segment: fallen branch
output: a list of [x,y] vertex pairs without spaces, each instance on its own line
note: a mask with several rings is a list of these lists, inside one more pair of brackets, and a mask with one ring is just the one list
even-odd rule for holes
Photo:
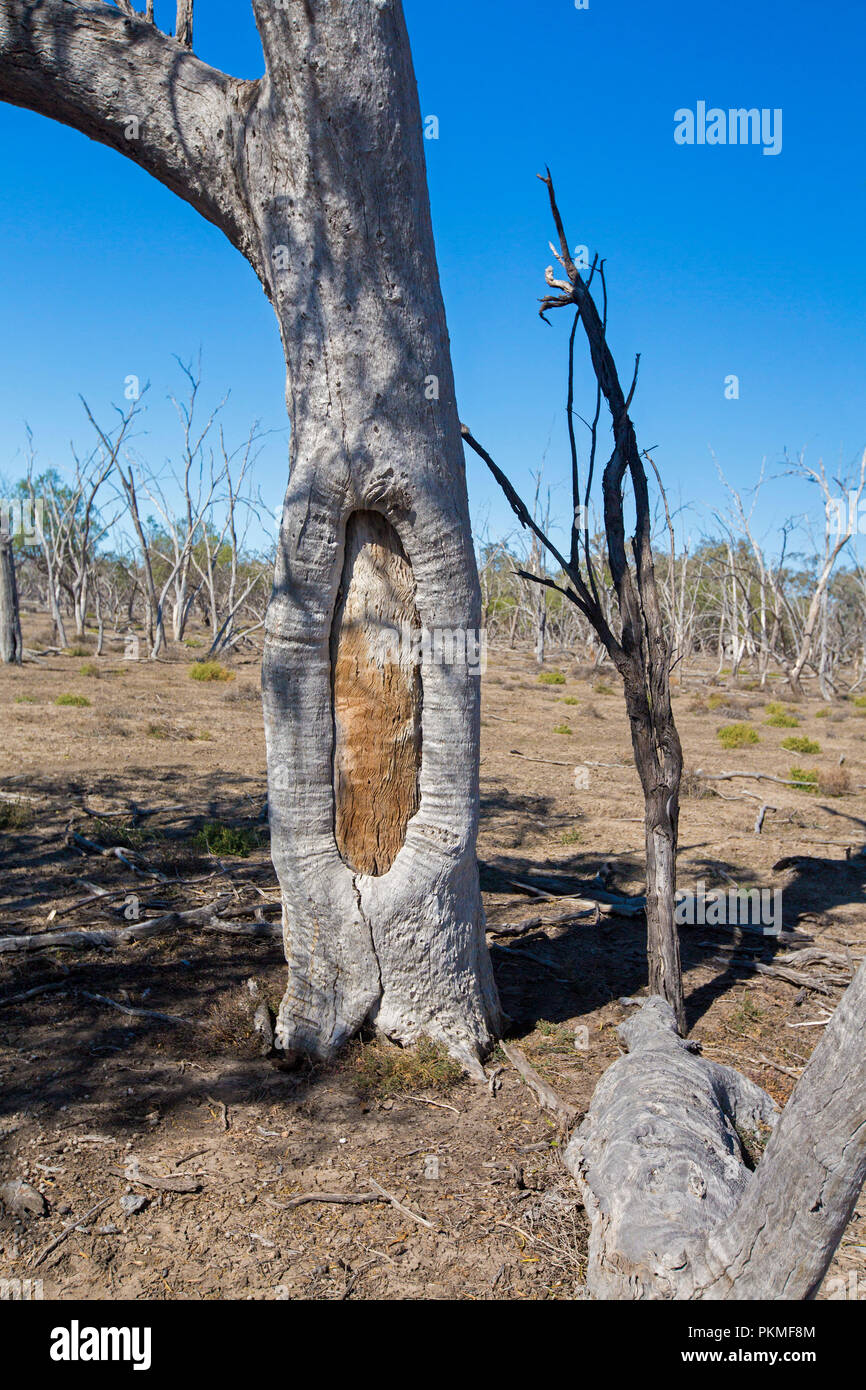
[[413,1211],[404,1205],[391,1193],[370,1177],[371,1186],[397,1210],[410,1219],[430,1230],[437,1229],[434,1224]]
[[225,905],[228,895],[224,895],[210,903],[194,909],[170,912],[121,928],[89,931],[77,929],[61,932],[45,932],[19,936],[0,938],[0,953],[24,953],[45,949],[86,949],[94,947],[114,947],[152,938],[191,925],[201,925],[203,929],[233,935],[256,937],[266,937],[277,940],[282,938],[281,924],[264,922],[242,923],[216,917],[216,910]]
[[354,1194],[336,1193],[331,1192],[311,1193],[299,1194],[283,1204],[272,1200],[271,1205],[277,1206],[282,1209],[287,1209],[310,1203],[349,1204],[360,1204],[374,1202],[380,1203],[386,1200],[378,1191]]
[[714,955],[711,959],[716,963],[723,964],[728,967],[734,964],[738,970],[754,972],[781,979],[786,982],[801,988],[806,988],[828,996],[832,994],[832,990],[822,983],[811,979],[807,976],[783,966],[770,966],[761,962],[741,960],[734,962],[727,958]]
[[84,1216],[67,1225],[55,1239],[40,1252],[31,1262],[32,1267],[38,1266],[66,1239],[69,1234],[90,1219],[114,1200],[113,1196],[104,1199],[91,1208]]
[[187,1026],[200,1026],[198,1021],[125,1005],[106,996],[89,992],[81,989],[76,989],[75,992],[78,996],[93,1002],[98,1002],[110,1006],[126,1015],[147,1018],[174,1025],[179,1024]]
[[535,1095],[541,1107],[555,1114],[569,1127],[574,1123],[578,1113],[576,1108],[560,1098],[550,1085],[539,1076],[520,1049],[513,1045],[501,1042],[499,1047]]

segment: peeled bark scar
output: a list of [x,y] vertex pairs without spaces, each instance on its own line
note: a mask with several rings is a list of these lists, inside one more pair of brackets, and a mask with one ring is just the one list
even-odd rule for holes
[[375,875],[386,874],[403,843],[409,818],[418,810],[422,695],[420,668],[412,659],[409,632],[420,627],[415,601],[415,578],[396,531],[382,514],[360,510],[348,519],[344,563],[331,636],[331,662],[333,671],[335,835],[341,857],[355,871]]

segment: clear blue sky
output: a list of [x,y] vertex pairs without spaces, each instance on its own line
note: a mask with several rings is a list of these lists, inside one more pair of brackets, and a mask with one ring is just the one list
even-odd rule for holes
[[[536,316],[551,232],[544,189],[534,175],[551,165],[571,239],[607,256],[611,339],[623,376],[640,350],[641,378],[633,412],[641,444],[653,445],[671,494],[678,501],[721,501],[708,445],[737,486],[749,487],[764,456],[774,465],[785,450],[848,466],[866,445],[865,273],[866,169],[863,69],[866,12],[860,0],[737,0],[700,8],[666,0],[592,0],[583,12],[569,0],[404,1],[424,113],[439,117],[440,139],[426,142],[433,215],[462,417],[524,488],[556,421],[545,473],[554,486],[566,478],[562,405],[567,318],[562,313],[548,329]],[[215,398],[231,387],[230,429],[238,438],[255,417],[273,431],[258,470],[263,490],[277,505],[286,479],[283,365],[275,320],[250,269],[214,228],[124,158],[33,114],[0,105],[0,475],[13,476],[25,419],[32,425],[43,462],[63,465],[68,438],[87,439],[78,392],[106,417],[130,372],[152,382],[143,449],[161,462],[176,440],[165,392],[179,384],[171,354],[203,355],[207,392]],[[775,158],[754,147],[680,147],[673,142],[674,111],[697,104],[783,109],[783,148]],[[259,75],[262,55],[246,0],[197,0],[196,51],[239,77]],[[468,461],[472,511],[496,532],[510,529],[511,514],[473,456]],[[818,500],[788,484],[777,485],[760,512],[765,532],[809,503],[821,526]],[[739,376],[740,399],[724,399],[726,375]],[[564,485],[553,495],[564,517],[569,507]]]

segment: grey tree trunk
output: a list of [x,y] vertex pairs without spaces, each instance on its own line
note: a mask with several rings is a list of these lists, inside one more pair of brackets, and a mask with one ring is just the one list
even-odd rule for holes
[[[780,1118],[767,1093],[733,1070],[701,1058],[678,1035],[672,1009],[662,998],[652,997],[618,1030],[630,1051],[608,1069],[595,1091],[587,1117],[568,1145],[564,1161],[580,1186],[591,1222],[588,1286],[596,1297],[618,1299],[808,1299],[816,1294],[866,1177],[866,964],[846,992]],[[754,1152],[770,1137],[754,1171]]]
[[[400,0],[310,0],[288,6],[252,0],[268,68],[260,82],[240,82],[210,68],[151,25],[106,6],[0,0],[0,97],[65,121],[136,160],[223,229],[254,267],[277,314],[286,359],[292,454],[263,667],[272,852],[282,888],[289,985],[278,1016],[277,1039],[283,1049],[327,1056],[367,1019],[403,1043],[424,1033],[441,1040],[476,1075],[499,1024],[499,1008],[486,945],[475,852],[478,807],[479,685],[477,670],[452,655],[479,626],[480,594],[471,540],[462,448],[427,195],[420,111]],[[401,638],[417,629],[449,637],[414,663]],[[123,135],[129,113],[140,115],[138,140]]]
[[23,660],[23,648],[13,546],[13,541],[11,535],[0,533],[0,660],[5,664],[14,664],[21,665]]

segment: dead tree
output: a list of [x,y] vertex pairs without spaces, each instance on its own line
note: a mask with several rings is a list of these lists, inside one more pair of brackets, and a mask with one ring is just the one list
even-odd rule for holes
[[11,528],[5,528],[0,521],[0,660],[5,664],[21,665],[23,660],[23,647],[14,554],[14,539]]
[[591,1225],[587,1285],[597,1297],[611,1299],[800,1300],[814,1297],[855,1206],[866,1175],[866,963],[846,991],[780,1117],[769,1095],[733,1069],[701,1058],[677,1033],[670,1008],[660,997],[651,998],[618,1030],[630,1053],[610,1066],[596,1089],[586,1118],[569,1143],[564,1161],[580,1186]]
[[285,357],[291,430],[289,479],[267,626],[263,673],[272,851],[282,889],[289,983],[278,1018],[277,1039],[284,1051],[328,1055],[367,1020],[404,1043],[426,1033],[440,1039],[477,1074],[501,1019],[485,938],[476,859],[480,706],[478,667],[467,660],[383,660],[383,626],[398,634],[414,627],[466,637],[478,632],[480,605],[448,338],[432,234],[420,109],[401,0],[251,0],[264,52],[265,75],[257,81],[238,80],[206,64],[190,50],[192,4],[182,4],[175,40],[127,4],[0,0],[0,98],[64,122],[135,161],[217,225],[253,267],[276,313]]
[[[679,944],[674,920],[679,802],[682,754],[670,699],[671,632],[663,620],[653,563],[650,500],[646,473],[628,412],[636,386],[639,357],[628,396],[624,393],[607,339],[607,297],[603,263],[596,258],[585,281],[573,262],[549,172],[545,179],[559,242],[557,258],[569,279],[558,280],[550,267],[545,280],[557,293],[543,297],[541,313],[560,307],[576,308],[569,342],[567,416],[570,445],[574,512],[569,556],[563,556],[523,503],[508,479],[464,425],[463,437],[490,467],[522,525],[529,528],[557,561],[568,580],[567,586],[522,570],[523,577],[558,590],[580,610],[594,628],[622,679],[634,753],[645,799],[646,905],[650,991],[669,1000],[680,1028],[685,1029]],[[616,637],[607,620],[600,594],[604,582],[594,562],[590,544],[589,517],[602,398],[609,410],[615,447],[603,471],[602,484],[607,557],[620,617],[620,635]],[[590,450],[585,486],[581,486],[575,428],[574,391],[574,344],[578,325],[583,326],[597,383],[594,418],[589,423]],[[631,564],[626,546],[623,493],[625,479],[630,481],[636,513]],[[602,288],[603,306],[600,314],[590,288],[597,274]]]

